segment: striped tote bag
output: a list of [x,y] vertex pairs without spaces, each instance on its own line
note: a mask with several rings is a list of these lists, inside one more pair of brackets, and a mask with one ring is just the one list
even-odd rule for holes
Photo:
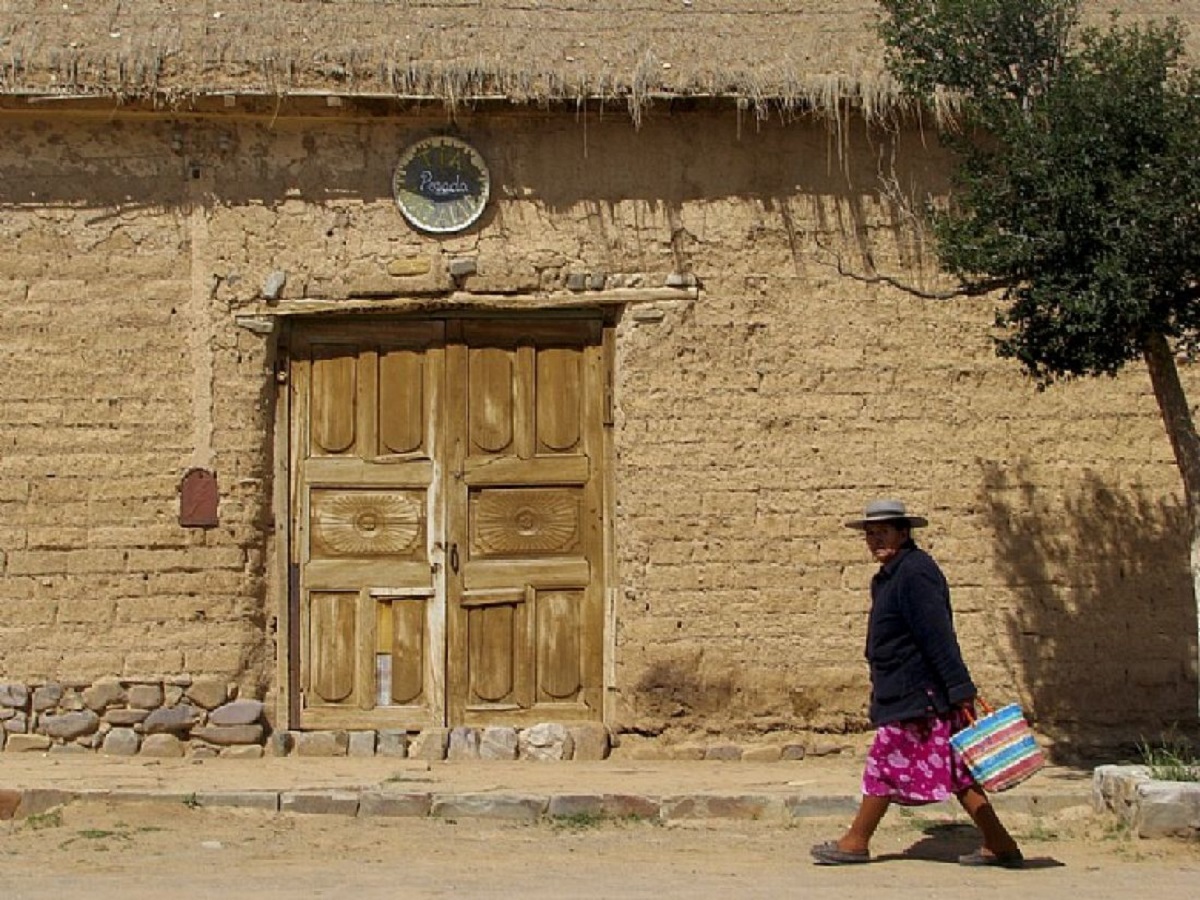
[[1014,703],[994,710],[983,700],[977,700],[985,715],[976,718],[968,711],[971,724],[951,736],[951,744],[964,760],[977,782],[987,791],[996,792],[1007,790],[1029,778],[1045,765],[1045,758],[1019,705]]

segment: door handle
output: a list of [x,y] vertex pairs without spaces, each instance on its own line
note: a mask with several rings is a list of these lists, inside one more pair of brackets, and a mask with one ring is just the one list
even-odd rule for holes
[[450,548],[449,559],[450,568],[454,574],[458,574],[459,570],[459,551],[456,543],[453,543]]

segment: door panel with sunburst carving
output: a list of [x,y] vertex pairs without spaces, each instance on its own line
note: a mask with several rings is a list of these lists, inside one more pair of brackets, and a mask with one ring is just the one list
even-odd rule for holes
[[459,339],[448,348],[449,460],[454,479],[447,489],[450,549],[447,677],[451,720],[468,724],[600,718],[602,661],[601,424],[603,373],[599,323],[572,321],[504,322],[466,321],[458,324]]

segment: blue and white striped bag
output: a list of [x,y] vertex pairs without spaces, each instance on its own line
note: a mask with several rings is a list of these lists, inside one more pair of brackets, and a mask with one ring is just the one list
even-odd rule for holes
[[1045,758],[1019,705],[1010,704],[994,711],[981,699],[979,703],[985,714],[951,737],[951,745],[961,756],[976,780],[986,790],[994,792],[1007,790],[1029,778],[1045,765]]

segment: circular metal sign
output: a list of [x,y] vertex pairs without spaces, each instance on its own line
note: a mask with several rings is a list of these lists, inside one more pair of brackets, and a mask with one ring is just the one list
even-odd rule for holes
[[434,233],[450,233],[464,230],[476,221],[484,210],[490,193],[490,180],[486,163],[476,150],[463,141],[452,137],[438,136],[421,140],[407,148],[397,164],[393,179],[393,192],[400,211],[411,224],[421,230]]

